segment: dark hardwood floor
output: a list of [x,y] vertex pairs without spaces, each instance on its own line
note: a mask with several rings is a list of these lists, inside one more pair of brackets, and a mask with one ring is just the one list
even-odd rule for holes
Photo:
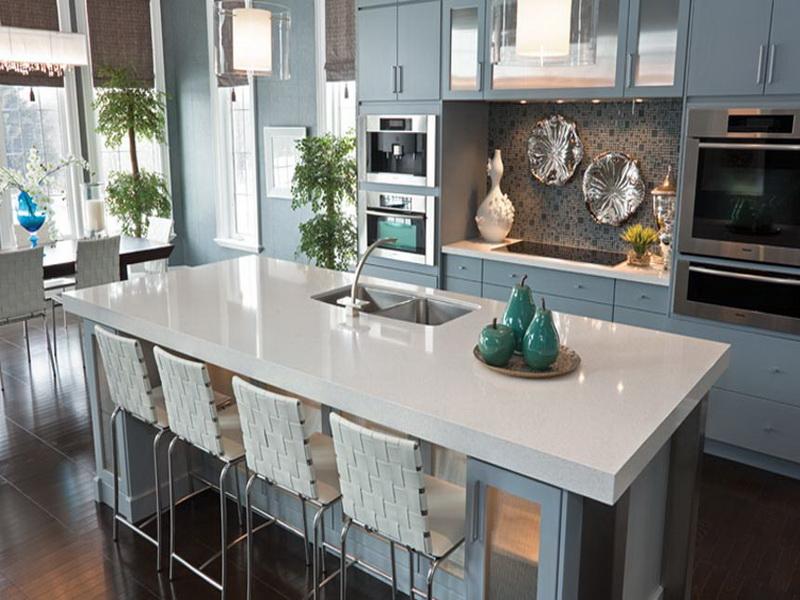
[[[21,324],[0,328],[0,360],[6,388],[0,399],[0,600],[135,599],[163,598],[201,600],[218,598],[217,592],[179,566],[176,580],[171,583],[165,573],[156,576],[154,548],[122,527],[118,545],[111,540],[111,510],[92,501],[94,464],[87,399],[82,372],[76,321],[70,320],[67,333],[59,326],[58,377],[54,380],[48,366],[43,332],[39,324],[31,324],[32,364],[26,360]],[[700,600],[800,600],[800,482],[707,456],[705,460],[693,598]],[[294,599],[303,597],[310,588],[300,540],[278,529],[270,528],[259,534],[256,544],[256,598]],[[178,550],[200,560],[216,551],[218,542],[217,499],[209,493],[180,508]],[[356,600],[391,598],[389,588],[354,570],[350,578],[350,597]],[[241,544],[230,555],[231,599],[244,598],[244,548]],[[327,600],[339,598],[334,584],[322,596]]]

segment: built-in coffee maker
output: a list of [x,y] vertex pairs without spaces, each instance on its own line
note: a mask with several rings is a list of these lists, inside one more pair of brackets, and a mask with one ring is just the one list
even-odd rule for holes
[[359,121],[358,150],[358,168],[359,180],[364,182],[415,186],[436,187],[436,115],[363,115]]

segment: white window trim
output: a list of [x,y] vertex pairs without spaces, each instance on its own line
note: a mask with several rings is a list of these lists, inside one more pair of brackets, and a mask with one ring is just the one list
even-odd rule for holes
[[329,132],[329,125],[327,122],[326,99],[326,75],[325,71],[326,53],[326,25],[325,0],[314,0],[315,30],[316,72],[316,97],[317,131],[324,133]]
[[256,165],[256,202],[255,213],[258,221],[255,238],[245,239],[235,236],[233,221],[234,197],[227,157],[229,156],[224,129],[225,125],[220,118],[220,105],[215,68],[216,34],[214,25],[215,19],[215,0],[207,0],[207,33],[209,60],[209,77],[212,123],[212,141],[215,152],[216,176],[216,235],[213,241],[219,246],[244,252],[259,253],[263,250],[261,227],[261,182],[258,174],[259,148],[259,139],[257,127],[257,102],[256,87],[251,79],[249,87],[250,98],[253,109],[253,131],[255,143],[254,149]]
[[[83,102],[83,112],[87,150],[89,164],[93,167],[99,167],[101,158],[98,135],[96,131],[96,116],[92,106],[94,95],[92,58],[89,51],[88,59],[89,65],[82,70],[81,87]],[[161,0],[150,0],[151,40],[153,55],[154,83],[156,91],[166,93],[161,7]],[[159,162],[167,188],[172,191],[170,163],[168,118],[165,113],[165,142],[158,145]],[[74,0],[75,14],[78,32],[86,35],[89,44],[88,14],[86,0]],[[74,230],[84,236],[82,211],[78,210],[77,214],[80,226]],[[77,199],[80,204],[80,184],[84,182],[81,178],[78,184],[78,194]],[[58,0],[60,4],[69,5],[69,0]],[[72,74],[73,84],[77,90],[74,74]],[[169,199],[172,203],[172,193]],[[78,113],[77,105],[74,110]]]

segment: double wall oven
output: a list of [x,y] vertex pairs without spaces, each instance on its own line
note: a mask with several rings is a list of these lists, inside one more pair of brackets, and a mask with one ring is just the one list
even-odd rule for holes
[[675,312],[800,334],[800,109],[717,109],[693,108],[689,111],[682,188],[679,245],[681,256],[676,267]]

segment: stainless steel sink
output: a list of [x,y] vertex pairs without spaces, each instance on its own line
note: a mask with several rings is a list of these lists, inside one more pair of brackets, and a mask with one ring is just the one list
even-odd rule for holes
[[[366,302],[359,310],[363,312],[396,320],[433,326],[442,324],[472,312],[475,308],[471,306],[427,297],[421,297],[392,290],[373,286],[359,286],[357,296],[358,300]],[[340,306],[340,299],[349,297],[351,289],[349,286],[339,288],[313,296],[313,299],[332,305]]]

